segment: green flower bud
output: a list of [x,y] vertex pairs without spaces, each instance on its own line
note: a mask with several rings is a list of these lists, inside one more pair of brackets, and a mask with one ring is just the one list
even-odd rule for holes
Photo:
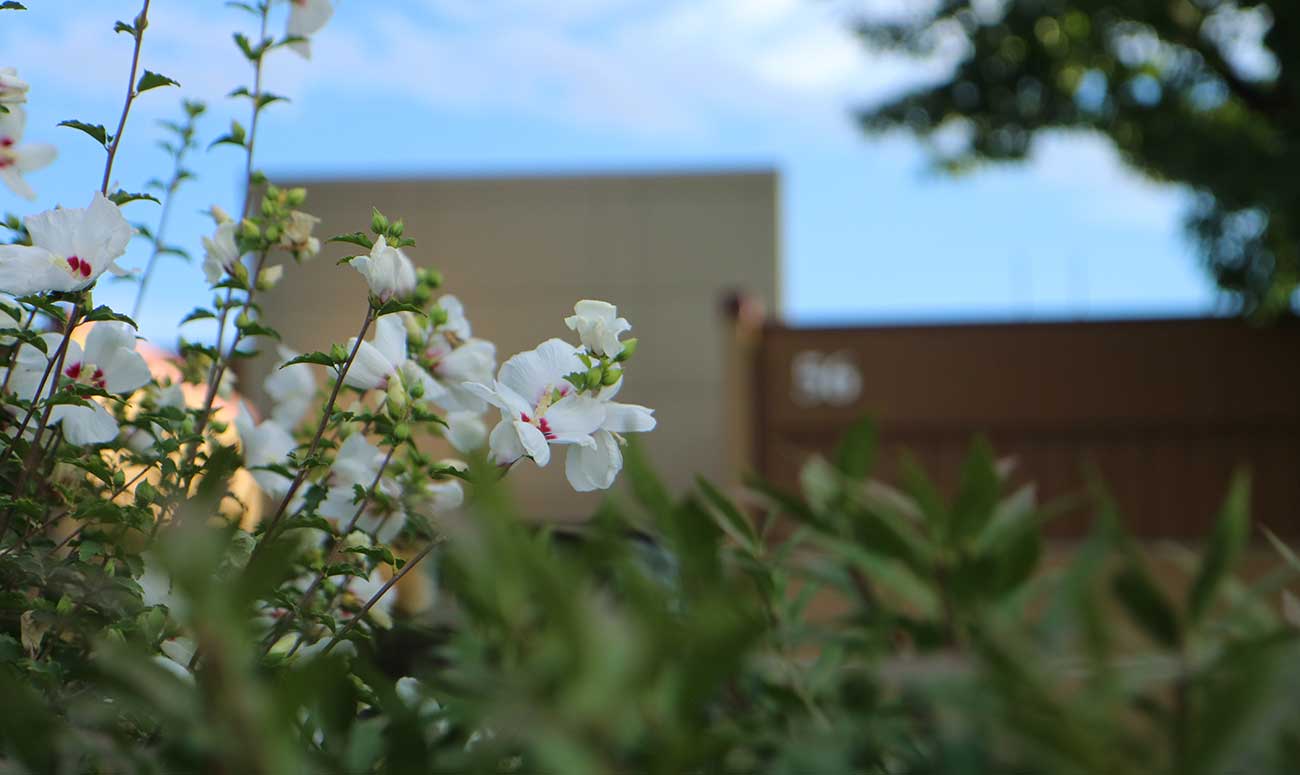
[[274,288],[281,278],[283,274],[283,266],[278,265],[264,268],[257,278],[256,285],[258,291],[268,291]]
[[398,219],[389,226],[388,233],[392,238],[399,238],[403,235],[404,229],[404,223],[402,219]]
[[603,372],[601,365],[597,365],[589,369],[586,375],[586,381],[589,386],[597,386],[602,384]]
[[230,272],[231,276],[242,284],[247,286],[249,279],[249,273],[247,267],[241,262],[236,262],[231,268]]
[[279,211],[279,204],[269,197],[264,197],[262,201],[260,210],[262,215],[266,217],[272,217]]
[[264,233],[268,241],[273,242],[277,242],[280,238],[281,234],[281,230],[279,226],[275,224],[271,224],[265,229]]
[[400,378],[390,379],[387,391],[386,411],[392,419],[397,420],[405,418],[409,411],[409,398],[408,393]]
[[291,207],[297,207],[303,204],[307,196],[307,192],[305,188],[301,187],[295,187],[286,192],[285,200],[287,205]]
[[622,371],[619,369],[609,368],[604,371],[601,384],[604,386],[611,386],[617,383],[622,376]]
[[426,286],[418,284],[412,294],[412,301],[418,305],[424,305],[430,302],[432,298],[432,291]]
[[413,399],[418,400],[424,397],[425,393],[425,388],[422,382],[417,381],[408,389],[409,396]]
[[409,424],[403,422],[396,424],[393,430],[393,434],[394,438],[400,441],[405,441],[410,439],[412,434],[412,430]]
[[390,225],[388,219],[376,208],[372,208],[372,216],[371,229],[374,234],[386,234]]
[[257,224],[250,220],[246,219],[240,223],[240,235],[247,240],[256,240],[260,238],[261,232]]
[[436,306],[429,310],[428,316],[433,327],[439,327],[446,324],[449,317],[447,311],[440,306]]
[[613,359],[617,362],[622,362],[630,359],[635,354],[637,347],[639,341],[635,338],[631,338],[622,342],[623,348],[621,352]]

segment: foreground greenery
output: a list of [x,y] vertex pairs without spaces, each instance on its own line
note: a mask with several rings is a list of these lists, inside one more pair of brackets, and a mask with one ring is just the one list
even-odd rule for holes
[[[157,552],[177,584],[170,614],[194,630],[204,656],[190,679],[153,658],[167,619],[159,607],[144,607],[128,575],[86,563],[27,555],[0,558],[5,593],[0,615],[1,770],[12,772],[606,772],[1151,773],[1288,772],[1300,756],[1296,621],[1277,612],[1300,565],[1279,540],[1277,569],[1248,586],[1233,578],[1233,567],[1248,538],[1246,478],[1237,478],[1201,556],[1187,555],[1186,593],[1170,594],[1101,494],[1092,533],[1056,568],[1045,565],[1042,527],[1053,512],[1035,507],[1030,489],[1008,493],[987,446],[972,448],[955,499],[943,501],[915,468],[901,492],[869,479],[874,438],[866,424],[852,431],[834,459],[810,461],[798,496],[756,487],[761,510],[743,509],[704,481],[687,496],[673,499],[634,453],[627,463],[635,498],[606,504],[580,532],[536,528],[517,520],[488,468],[477,472],[472,518],[445,525],[438,563],[441,592],[433,609],[368,638],[360,629],[350,635],[357,647],[290,661],[258,654],[252,606],[285,573],[274,546],[240,568],[234,528],[198,520],[170,533]],[[43,634],[37,639],[18,611],[35,609]]]

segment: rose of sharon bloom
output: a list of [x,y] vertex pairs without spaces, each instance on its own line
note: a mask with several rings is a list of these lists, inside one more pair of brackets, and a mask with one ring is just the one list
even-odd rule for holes
[[631,329],[630,323],[625,319],[617,317],[617,307],[604,301],[590,300],[581,300],[575,304],[575,315],[565,318],[565,324],[579,334],[582,345],[595,355],[610,357],[618,355],[622,349],[618,336]]
[[333,10],[330,0],[290,0],[290,12],[285,33],[291,37],[300,37],[305,39],[290,44],[291,48],[305,58],[310,58],[311,54],[310,40],[305,40],[320,30],[331,18]]
[[53,145],[41,144],[19,145],[25,129],[26,114],[21,108],[11,107],[7,113],[0,113],[0,180],[12,191],[25,199],[32,200],[36,199],[36,193],[27,183],[23,177],[24,173],[35,171],[48,165],[56,158],[57,150]]
[[631,432],[645,432],[655,429],[656,423],[652,409],[639,405],[619,403],[612,401],[624,383],[621,377],[614,385],[603,388],[596,398],[605,404],[605,418],[600,427],[593,435],[595,447],[572,446],[566,453],[566,476],[575,490],[581,492],[610,488],[621,469],[623,461],[620,447],[624,442],[620,434]]
[[291,212],[289,222],[285,227],[279,243],[281,247],[295,254],[298,259],[303,260],[312,258],[320,252],[320,240],[312,235],[313,228],[321,221],[316,217],[296,210]]
[[280,473],[256,467],[278,464],[287,464],[289,454],[298,446],[290,432],[273,420],[267,420],[255,425],[250,409],[241,402],[240,411],[235,421],[246,466],[261,489],[271,498],[282,498],[287,492],[292,481]]
[[106,269],[118,274],[124,274],[113,262],[122,255],[133,232],[117,206],[97,191],[87,209],[64,208],[47,211],[26,218],[24,222],[32,237],[33,246],[0,245],[0,289],[18,296],[46,291],[74,291],[89,287]]
[[301,363],[286,366],[282,365],[298,356],[296,352],[280,344],[277,349],[280,361],[263,382],[264,390],[273,402],[270,418],[288,430],[298,426],[315,399],[316,387],[314,372],[309,364]]
[[[386,315],[376,322],[373,342],[362,341],[352,364],[344,378],[344,384],[361,390],[376,389],[385,389],[391,392],[399,387],[409,394],[410,387],[418,382],[424,390],[423,400],[437,400],[447,391],[436,382],[414,361],[408,357],[406,328],[398,315]],[[347,346],[349,350],[357,345],[354,337],[348,341]]]
[[[114,394],[126,395],[148,383],[151,377],[147,364],[136,350],[135,330],[125,322],[98,322],[88,335],[84,349],[75,341],[69,341],[62,374],[63,379],[93,386]],[[50,424],[61,424],[65,439],[75,445],[100,444],[112,441],[118,434],[118,420],[96,401],[92,400],[86,405],[61,404],[53,407],[50,414]],[[29,401],[34,399],[48,363],[47,356],[33,346],[23,346],[18,351],[8,387],[18,396]],[[63,337],[58,334],[46,334],[47,351],[53,356]],[[55,379],[49,379],[42,397],[47,397],[55,391]]]
[[18,77],[17,69],[13,67],[0,68],[0,104],[13,105],[27,102],[27,94],[29,90],[29,84]]
[[202,268],[208,284],[215,284],[231,271],[241,258],[236,239],[236,232],[238,225],[233,221],[227,220],[219,223],[212,237],[203,237],[202,241],[205,251],[205,256]]
[[[319,513],[331,521],[339,530],[343,530],[357,514],[358,505],[355,501],[355,485],[370,489],[379,472],[385,455],[359,432],[347,438],[339,450],[327,479],[328,488],[325,500],[319,505]],[[394,479],[386,476],[380,479],[377,489],[383,498],[370,497],[354,527],[374,536],[379,542],[388,543],[399,534],[408,517],[400,504],[401,488]]]
[[417,274],[409,258],[401,250],[388,246],[385,237],[379,236],[375,242],[369,255],[356,257],[349,264],[365,277],[372,295],[384,301],[394,297],[404,297],[413,292],[418,282]]
[[489,383],[496,366],[496,349],[494,343],[472,337],[470,325],[464,314],[460,301],[455,296],[445,295],[438,299],[437,305],[448,314],[445,322],[434,326],[427,332],[419,352],[419,362],[446,391],[437,401],[449,411],[482,413],[487,406],[481,398],[464,387],[466,382]]
[[467,383],[466,387],[500,410],[502,419],[488,436],[491,456],[498,465],[510,465],[522,457],[528,457],[541,467],[550,461],[550,444],[595,447],[596,443],[592,436],[605,422],[605,403],[591,397],[580,395],[564,376],[586,369],[573,346],[559,339],[550,339],[534,350],[514,355],[503,364],[493,384]]

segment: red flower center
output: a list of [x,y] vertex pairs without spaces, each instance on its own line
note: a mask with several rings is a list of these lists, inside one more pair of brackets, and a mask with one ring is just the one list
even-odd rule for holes
[[74,255],[70,256],[66,259],[71,271],[75,274],[79,274],[84,278],[88,278],[92,275],[93,270],[90,264],[84,260]]
[[[106,389],[106,381],[104,371],[97,367],[92,367],[93,369],[89,377],[85,382],[97,388]],[[81,378],[86,369],[82,362],[75,362],[65,368],[64,374],[70,379],[74,381],[83,381]]]

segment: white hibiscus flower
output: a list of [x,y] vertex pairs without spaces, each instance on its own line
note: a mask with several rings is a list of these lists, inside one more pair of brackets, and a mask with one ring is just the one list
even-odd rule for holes
[[0,114],[0,180],[15,193],[29,200],[36,200],[36,192],[24,181],[23,174],[40,169],[51,164],[57,155],[57,150],[53,145],[41,144],[19,145],[24,132],[26,117],[25,111],[17,106],[9,108],[8,112]]
[[113,262],[124,253],[133,231],[118,207],[97,191],[87,208],[63,208],[46,211],[26,218],[24,222],[32,238],[33,246],[0,245],[0,289],[17,296],[40,292],[81,290],[93,284],[105,270],[125,275]]
[[[385,455],[361,434],[357,433],[347,438],[339,450],[326,481],[328,487],[326,497],[319,507],[319,512],[342,531],[356,514],[358,505],[355,501],[355,485],[369,489],[378,474]],[[400,504],[401,488],[394,479],[386,476],[380,479],[377,489],[383,497],[371,497],[356,524],[357,528],[373,536],[381,542],[388,543],[399,534],[406,521],[406,514]]]
[[630,323],[625,319],[617,317],[617,307],[604,301],[590,300],[581,300],[575,304],[575,314],[566,318],[565,323],[570,329],[578,332],[583,346],[596,356],[615,357],[621,352],[622,346],[618,338],[621,334],[631,329]]
[[359,256],[352,259],[350,263],[366,280],[373,296],[384,301],[394,297],[405,297],[413,292],[418,282],[416,271],[410,259],[400,250],[388,245],[384,236],[379,236],[373,246],[369,256]]
[[288,36],[304,39],[290,44],[291,48],[305,58],[310,58],[311,54],[310,36],[322,29],[332,16],[333,8],[330,0],[290,0],[290,10],[286,30]]

